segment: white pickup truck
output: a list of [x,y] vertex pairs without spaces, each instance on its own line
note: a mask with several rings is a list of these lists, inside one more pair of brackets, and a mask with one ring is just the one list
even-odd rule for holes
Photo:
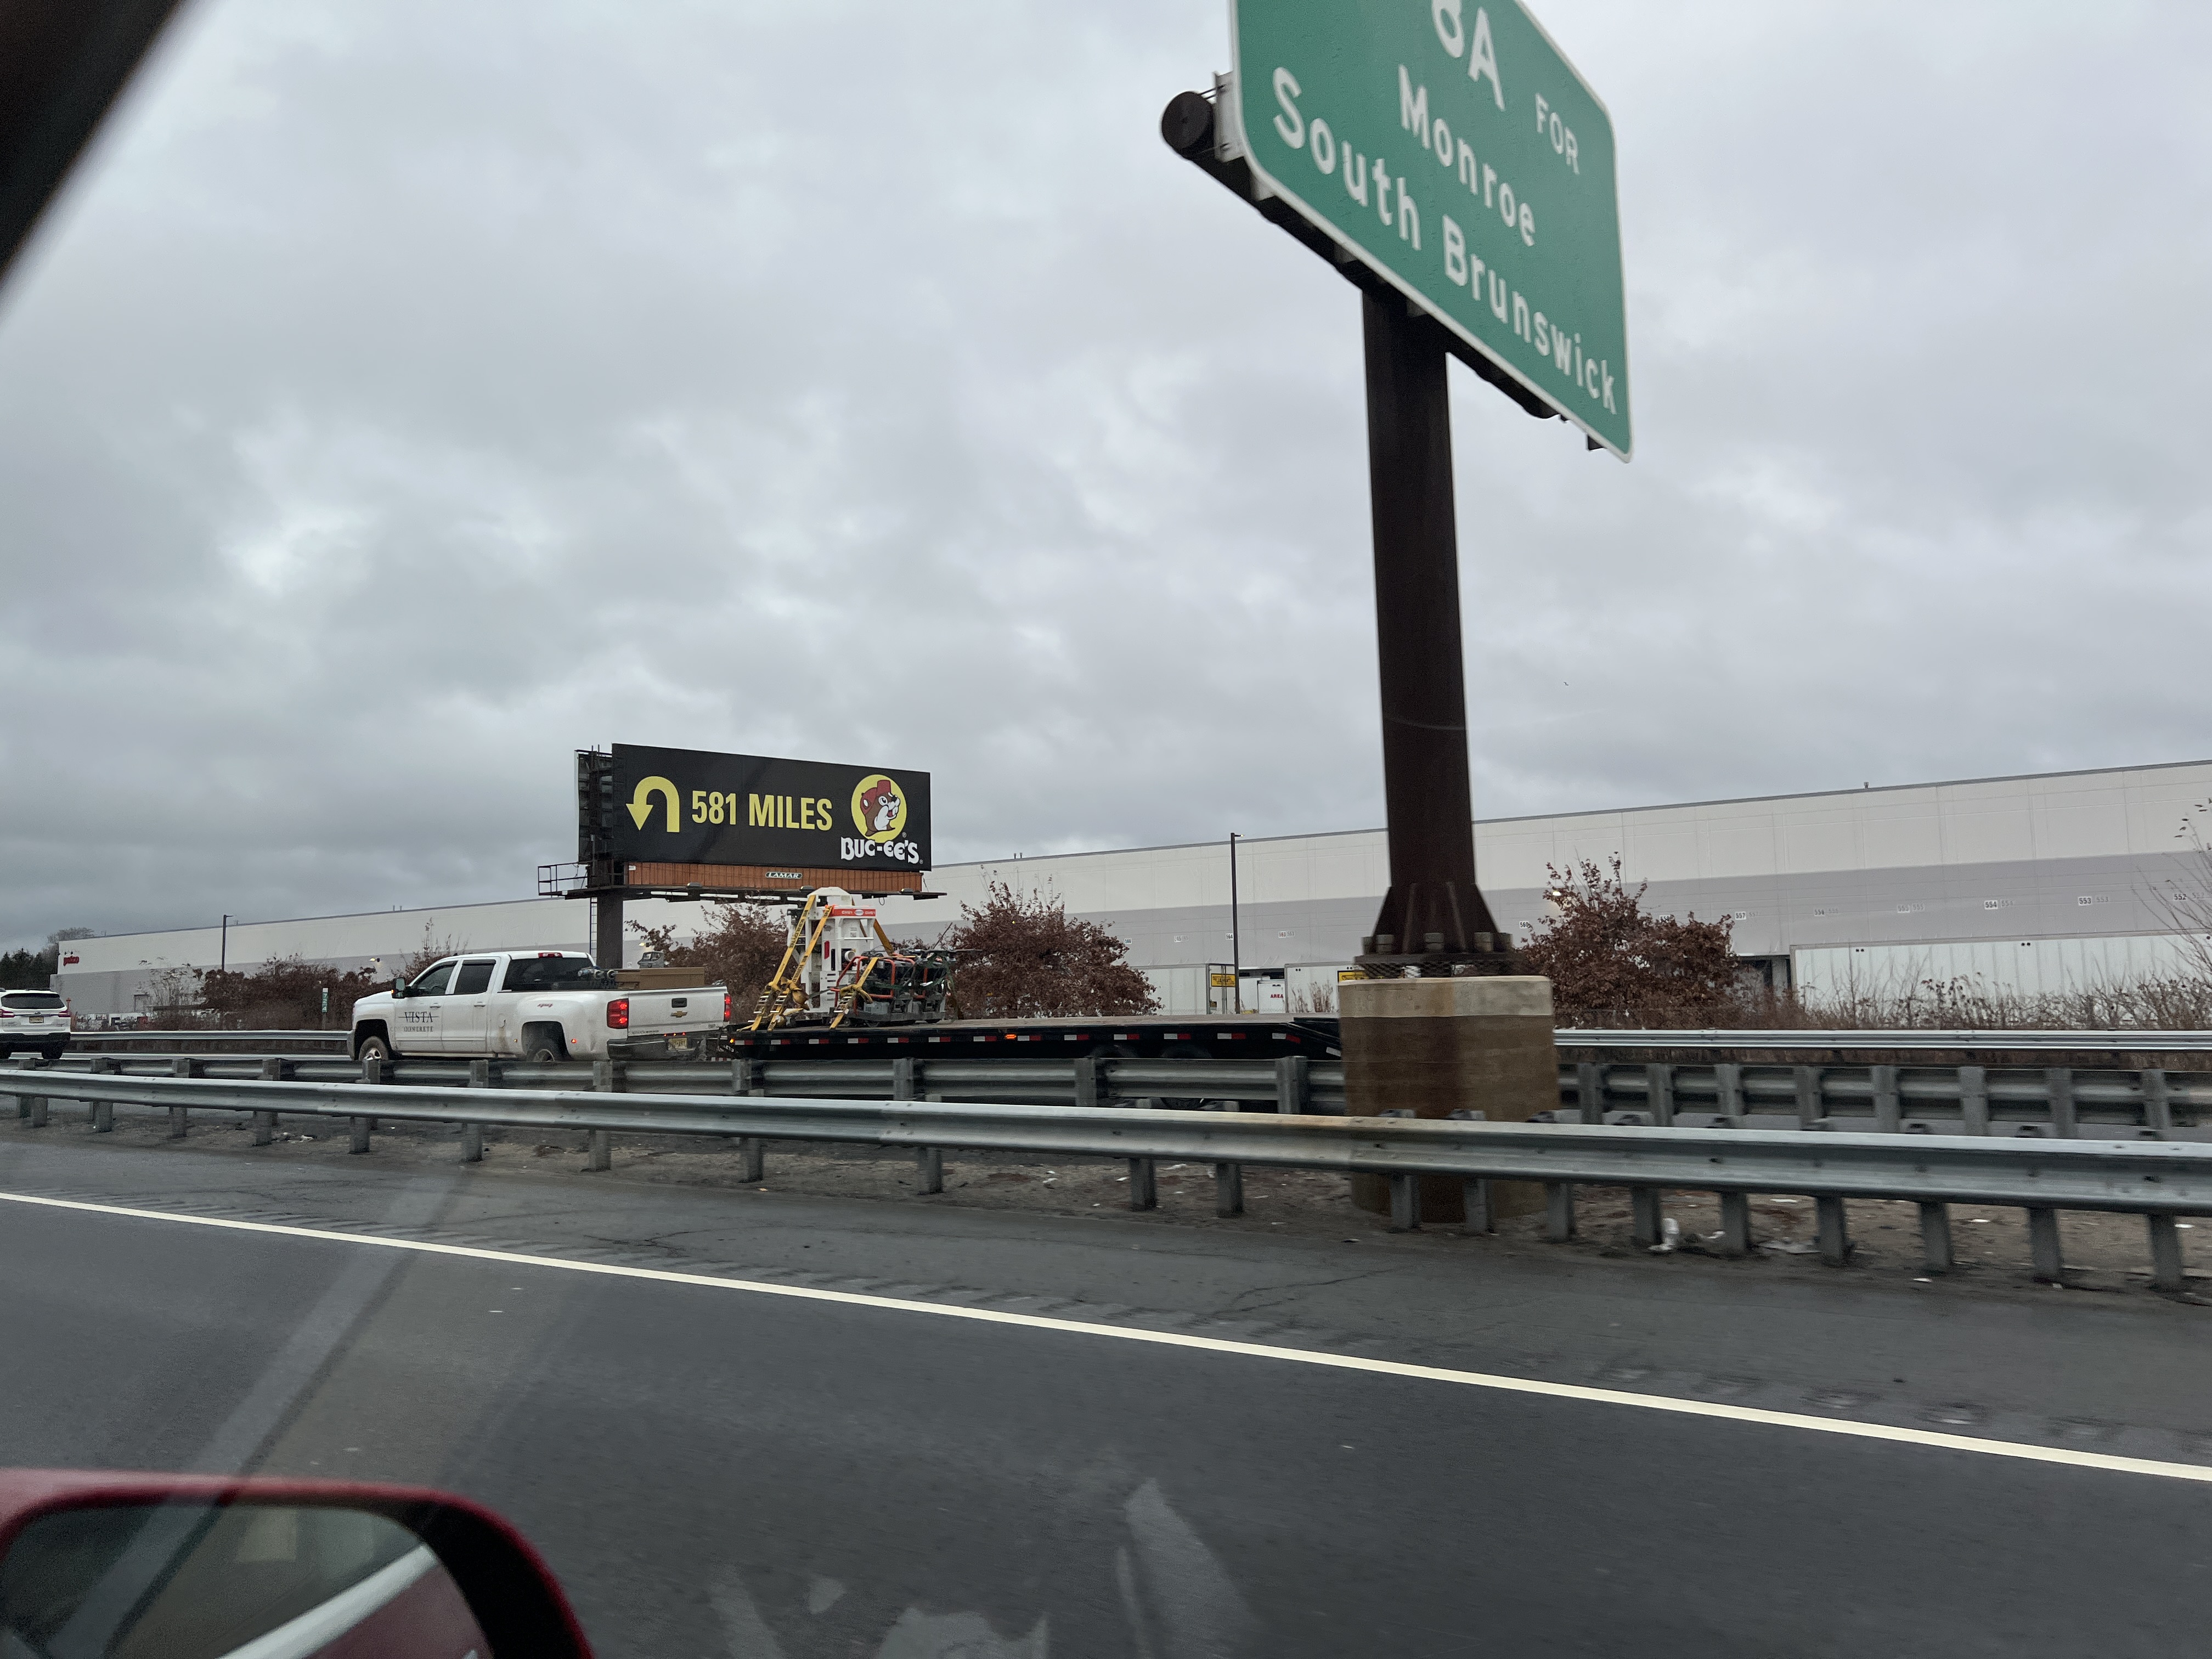
[[730,996],[720,986],[647,991],[622,989],[613,971],[599,969],[579,952],[478,952],[442,959],[404,984],[360,1000],[353,1006],[351,1048],[356,1057],[510,1057],[540,1063],[624,1054],[684,1056],[698,1053],[705,1039],[731,1019]]

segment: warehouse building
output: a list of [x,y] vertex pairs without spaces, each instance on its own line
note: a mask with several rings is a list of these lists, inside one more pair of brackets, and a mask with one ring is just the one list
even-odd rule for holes
[[[1628,880],[1648,882],[1655,911],[1732,919],[1737,952],[1754,972],[1811,993],[1896,990],[1923,980],[1978,976],[1990,990],[2044,991],[2173,969],[2185,960],[2159,896],[2173,883],[2202,889],[2206,866],[2196,836],[2212,791],[2212,761],[1483,821],[1475,825],[1480,878],[1500,924],[1522,938],[1546,912],[1547,869],[1620,855]],[[929,878],[939,898],[883,900],[884,921],[900,938],[930,939],[996,883],[1057,896],[1071,911],[1115,930],[1174,1012],[1206,1012],[1210,964],[1239,963],[1246,1007],[1322,1006],[1373,920],[1388,878],[1380,830],[1241,840],[1237,848],[1233,916],[1230,847],[1222,842],[940,866]],[[81,1014],[127,1013],[153,1005],[162,972],[296,955],[340,967],[396,968],[428,942],[453,949],[589,948],[587,902],[528,898],[508,902],[428,908],[89,939],[70,945],[55,982]],[[698,912],[683,902],[631,902],[631,920],[687,928]]]

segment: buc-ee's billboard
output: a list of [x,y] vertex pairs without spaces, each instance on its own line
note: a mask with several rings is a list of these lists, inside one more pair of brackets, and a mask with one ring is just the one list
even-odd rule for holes
[[621,860],[817,868],[889,866],[920,871],[930,863],[929,775],[927,772],[617,744],[612,749],[611,856]]

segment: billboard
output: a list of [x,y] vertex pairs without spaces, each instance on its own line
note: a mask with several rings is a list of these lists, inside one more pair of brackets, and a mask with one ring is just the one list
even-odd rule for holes
[[610,757],[594,755],[579,779],[584,791],[579,856],[587,865],[609,859],[625,864],[743,866],[920,872],[930,864],[930,777],[923,771],[616,744]]

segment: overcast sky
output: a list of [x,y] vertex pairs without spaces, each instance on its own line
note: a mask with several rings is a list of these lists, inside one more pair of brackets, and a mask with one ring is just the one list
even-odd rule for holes
[[[538,863],[573,854],[572,750],[617,739],[930,769],[940,860],[1372,826],[1381,804],[1357,292],[1160,144],[1161,105],[1227,64],[1227,23],[1217,0],[966,4],[193,0],[0,299],[0,939],[528,895]],[[2197,5],[1543,3],[1538,14],[1612,108],[1619,147],[1638,449],[1625,467],[1452,370],[1476,806],[1486,816],[2206,757],[2212,483],[2204,459],[2212,231],[2212,9]]]

